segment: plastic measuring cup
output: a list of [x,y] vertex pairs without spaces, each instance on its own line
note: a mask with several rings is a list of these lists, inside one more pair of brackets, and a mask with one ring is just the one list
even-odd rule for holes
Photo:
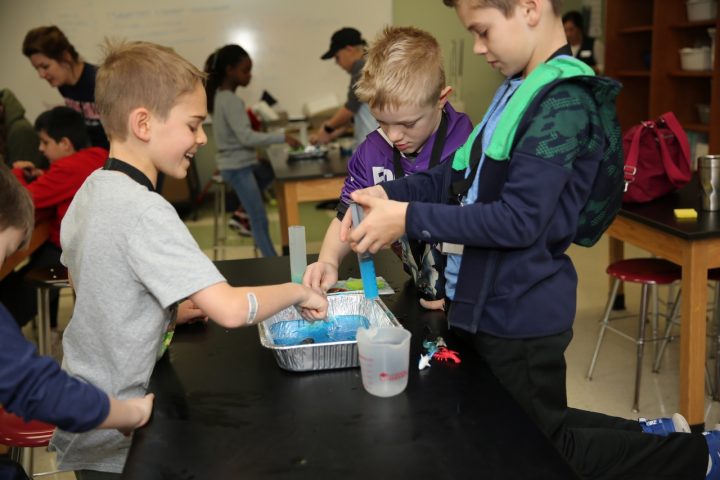
[[406,387],[408,379],[410,332],[403,328],[395,327],[374,327],[369,329],[359,328],[356,335],[360,362],[362,382],[365,389],[370,394],[382,397],[394,396],[402,392]]

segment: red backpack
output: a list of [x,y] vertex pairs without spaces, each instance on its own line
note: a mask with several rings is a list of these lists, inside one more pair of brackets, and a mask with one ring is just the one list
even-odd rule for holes
[[648,202],[680,188],[688,183],[692,177],[688,138],[674,114],[668,111],[655,121],[645,121],[630,128],[623,136],[623,148],[625,156],[625,164],[624,168],[626,187],[622,202],[635,203]]

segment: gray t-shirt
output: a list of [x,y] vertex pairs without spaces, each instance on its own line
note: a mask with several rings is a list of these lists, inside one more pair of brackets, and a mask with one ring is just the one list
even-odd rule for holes
[[[160,195],[150,191],[124,174],[116,171],[99,170],[91,174],[75,196],[61,226],[62,262],[68,267],[77,296],[72,317],[63,337],[63,369],[121,399],[143,396],[164,340],[174,323],[177,302],[207,287],[226,280],[201,250],[171,205]],[[60,469],[87,469],[118,473],[123,470],[131,439],[114,430],[102,430],[79,434],[56,430],[51,445],[57,452]]]
[[363,142],[368,134],[379,128],[379,126],[372,114],[367,103],[364,103],[359,100],[355,92],[355,86],[361,77],[362,71],[366,61],[365,56],[355,62],[351,67],[351,78],[346,101],[345,107],[353,113],[353,124],[355,143],[355,148]]
[[269,133],[253,131],[243,100],[230,90],[217,90],[214,101],[214,110],[212,115],[214,136],[217,148],[216,161],[218,169],[222,170],[243,168],[257,163],[256,147],[265,147],[275,144],[283,143],[285,138],[284,133]]

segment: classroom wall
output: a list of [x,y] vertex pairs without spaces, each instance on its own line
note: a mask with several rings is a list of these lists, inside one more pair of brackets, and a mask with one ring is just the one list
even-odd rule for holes
[[[458,94],[464,110],[470,117],[473,123],[479,123],[492,98],[495,91],[504,79],[499,73],[491,69],[485,61],[472,53],[472,37],[460,24],[454,9],[444,6],[441,0],[393,0],[393,21],[395,25],[412,25],[430,32],[437,38],[442,50],[448,84],[457,89],[450,102],[458,106]],[[459,66],[459,45],[462,40],[464,44],[462,55],[462,76],[453,77],[454,64]],[[453,62],[453,51],[457,53]]]
[[121,2],[100,0],[0,0],[0,86],[12,89],[27,109],[31,122],[41,112],[62,102],[61,96],[46,81],[41,80],[21,52],[22,41],[28,30],[37,26],[55,24],[63,30],[81,55],[90,63],[97,63],[101,57],[100,44],[105,36],[135,40],[147,40],[171,46],[201,69],[206,58],[214,49],[227,43],[240,43],[249,51],[254,63],[252,82],[248,88],[237,90],[249,106],[259,100],[262,89],[267,89],[285,108],[291,116],[300,116],[304,102],[335,95],[343,103],[350,77],[331,60],[321,61],[319,57],[328,49],[331,33],[344,26],[354,26],[370,39],[385,25],[391,23],[392,0],[362,0],[362,9],[356,0],[166,0],[125,0]]
[[582,9],[583,4],[583,0],[563,0],[563,13],[574,10],[581,11]]

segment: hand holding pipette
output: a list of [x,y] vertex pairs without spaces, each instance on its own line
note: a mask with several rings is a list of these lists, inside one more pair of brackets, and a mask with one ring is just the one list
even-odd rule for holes
[[351,194],[352,199],[364,209],[364,218],[361,224],[356,225],[350,230],[352,219],[346,215],[342,223],[340,234],[341,241],[349,242],[351,249],[359,253],[375,253],[384,246],[389,245],[405,233],[405,221],[408,203],[388,200],[382,187],[377,186],[356,191]]
[[[358,258],[361,276],[363,284],[363,288],[366,298],[370,299],[374,299],[378,298],[378,291],[373,256],[368,252],[366,251],[362,253],[358,252]],[[355,203],[351,203],[349,211],[350,211],[355,230],[359,227],[363,219],[363,212],[362,207]]]

